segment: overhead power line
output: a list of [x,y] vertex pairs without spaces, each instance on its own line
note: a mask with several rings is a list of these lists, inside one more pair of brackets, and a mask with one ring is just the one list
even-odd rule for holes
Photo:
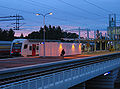
[[[9,9],[12,10],[19,11],[30,14],[34,14],[35,16],[36,13],[28,11],[18,9],[14,8],[6,7],[7,6],[2,6],[0,5],[1,8]],[[60,20],[65,22],[69,22],[70,20],[69,21],[66,19],[57,18],[53,17],[55,19]],[[70,21],[77,23],[78,24],[80,23],[73,20]]]
[[112,12],[99,6],[95,4],[88,1],[89,0],[84,0],[85,2],[94,6],[106,12],[111,13],[112,13]]
[[36,13],[23,10],[12,8],[4,6],[2,6],[0,5],[1,8],[12,9],[10,10],[21,11],[27,13],[36,14]]
[[[70,6],[79,10],[81,10],[88,13],[98,16],[102,16],[96,13],[91,12],[87,10],[73,5],[66,2],[62,0],[57,0],[65,4]],[[108,17],[103,17],[106,18]]]
[[[57,9],[57,8],[43,3],[37,1],[29,0],[31,1],[27,0],[22,0],[25,2],[32,5],[32,6],[36,6],[40,8],[41,5],[44,5],[44,7],[53,9],[55,12]],[[79,17],[80,18],[94,20],[87,17],[80,14],[78,15],[76,15],[72,13],[68,12],[58,9],[59,10],[62,12],[64,12],[64,14],[67,14],[75,17]],[[67,22],[71,21],[77,23],[77,24],[80,23],[74,20],[70,20],[69,18],[69,21],[62,18],[51,17],[51,18],[56,19],[62,21]],[[100,22],[99,20],[98,22]]]
[[[24,20],[23,16],[17,15],[17,14],[13,16],[4,16],[4,17],[0,17],[0,18],[2,18],[2,19],[0,19],[0,21],[13,21],[16,20],[16,22],[14,23],[13,24],[17,25],[14,27],[15,28],[14,30],[19,30],[20,27],[20,23],[19,22],[20,20]],[[3,19],[4,18],[4,19]]]
[[85,19],[89,19],[89,18],[85,16],[78,14],[80,15],[76,15],[72,13],[68,12],[58,9],[55,7],[45,4],[43,4],[43,3],[31,0],[29,1],[23,0],[23,1],[28,3],[29,4],[34,5],[32,6],[36,6],[40,8],[40,5],[44,5],[44,7],[49,8],[50,10],[50,8],[54,10],[55,11],[59,10],[60,11],[64,13],[65,14],[71,15],[72,16],[81,17]]
[[[42,7],[46,7],[46,5],[45,4],[34,1],[30,0],[31,1],[25,0],[21,0],[23,1],[27,3],[27,4],[31,4],[33,6]],[[47,8],[49,9],[48,5]],[[38,5],[38,3],[39,3],[39,4]]]

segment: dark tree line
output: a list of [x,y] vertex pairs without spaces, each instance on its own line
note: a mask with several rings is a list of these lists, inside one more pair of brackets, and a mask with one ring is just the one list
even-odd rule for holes
[[48,27],[46,26],[45,25],[43,29],[42,26],[39,31],[35,31],[29,34],[28,34],[27,38],[32,39],[43,39],[44,30],[45,28],[45,39],[54,40],[60,40],[62,38],[78,38],[78,35],[75,33],[70,33],[69,31],[69,33],[62,30],[60,26],[57,26],[57,27],[49,25]]
[[46,26],[45,25],[43,29],[42,26],[39,31],[34,31],[31,33],[27,35],[29,36],[24,37],[22,33],[20,37],[15,37],[14,35],[15,33],[12,29],[8,30],[2,30],[0,27],[0,40],[3,41],[11,41],[15,39],[23,38],[30,39],[43,39],[44,30],[45,28],[45,39],[52,40],[61,40],[61,38],[74,38],[72,39],[77,38],[78,38],[78,35],[75,33],[66,32],[62,30],[60,26],[57,26],[57,27],[49,25],[48,27]]
[[12,29],[8,30],[2,30],[0,27],[0,40],[3,41],[12,41],[14,39],[14,35],[15,33]]

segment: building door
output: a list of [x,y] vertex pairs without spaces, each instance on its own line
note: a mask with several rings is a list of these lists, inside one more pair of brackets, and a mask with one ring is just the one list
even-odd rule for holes
[[36,44],[32,44],[32,56],[35,56],[36,54]]

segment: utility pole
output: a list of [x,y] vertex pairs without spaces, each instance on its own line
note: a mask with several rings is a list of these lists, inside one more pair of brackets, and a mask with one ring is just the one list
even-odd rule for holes
[[80,39],[80,26],[79,28],[79,41]]
[[[14,21],[15,19],[16,22],[12,24],[15,24],[15,26],[13,30],[19,30],[20,26],[19,23],[20,25],[19,21],[21,20],[24,20],[23,16],[19,15],[15,14],[17,15],[12,16],[8,16],[0,17],[0,21]],[[1,20],[1,18],[2,18],[2,19]],[[4,19],[3,20],[3,18],[4,18]]]
[[90,29],[87,29],[87,38],[89,41],[89,33]]
[[19,30],[19,23],[20,25],[19,21],[20,19],[19,20],[20,16],[16,14],[16,24],[15,22],[16,26],[15,30]]
[[96,39],[96,31],[94,29],[94,39]]
[[14,30],[20,30],[19,27],[20,29],[20,24],[22,24],[18,22],[21,20],[23,20],[25,19],[21,16],[16,14],[16,16],[13,16],[16,18],[16,22],[12,24],[15,24]]

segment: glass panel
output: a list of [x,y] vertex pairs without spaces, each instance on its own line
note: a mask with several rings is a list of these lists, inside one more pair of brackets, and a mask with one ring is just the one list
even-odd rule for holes
[[22,45],[22,43],[13,43],[13,49],[21,49]]

